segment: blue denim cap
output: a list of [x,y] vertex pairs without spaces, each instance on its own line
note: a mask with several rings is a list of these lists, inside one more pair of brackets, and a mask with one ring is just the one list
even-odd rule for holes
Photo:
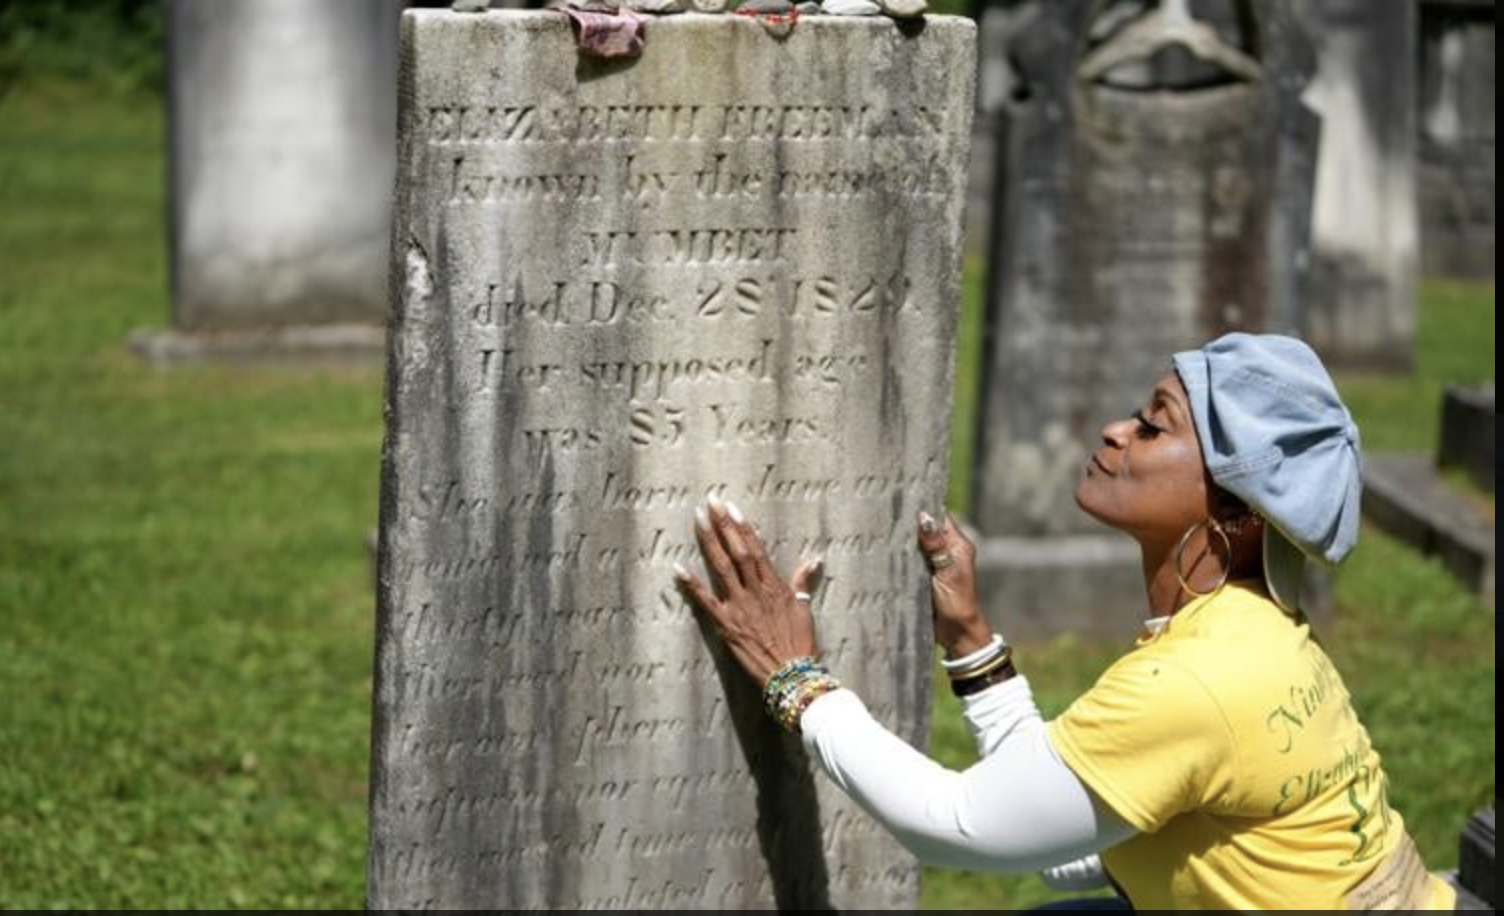
[[1361,483],[1361,453],[1359,432],[1320,359],[1304,342],[1287,336],[1232,333],[1195,350],[1175,354],[1172,362],[1187,392],[1205,464],[1215,483],[1243,500],[1264,518],[1265,581],[1274,600],[1289,612],[1298,610],[1306,557],[1334,565],[1355,546],[1359,528]]

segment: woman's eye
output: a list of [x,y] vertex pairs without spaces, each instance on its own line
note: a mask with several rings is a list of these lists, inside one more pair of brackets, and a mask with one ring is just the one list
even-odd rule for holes
[[1132,415],[1138,424],[1137,434],[1140,439],[1151,439],[1161,434],[1164,430],[1149,421],[1141,410],[1135,410]]

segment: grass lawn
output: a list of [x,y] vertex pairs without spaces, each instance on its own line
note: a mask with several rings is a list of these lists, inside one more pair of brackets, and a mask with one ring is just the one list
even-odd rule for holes
[[[203,368],[155,373],[125,353],[126,333],[168,320],[161,117],[156,99],[61,85],[0,97],[0,705],[0,907],[354,907],[362,903],[373,599],[363,541],[376,516],[381,384],[379,372],[301,373]],[[1338,584],[1342,614],[1327,639],[1391,773],[1394,797],[1433,867],[1454,863],[1456,835],[1468,810],[1491,800],[1494,789],[1494,625],[1493,614],[1455,587],[1439,567],[1370,532]],[[1440,382],[1493,376],[1493,289],[1427,287],[1417,379],[1352,379],[1346,387],[1373,445],[1427,447],[1433,439]],[[1047,714],[1058,711],[1106,665],[1117,649],[1061,641],[1020,650]],[[926,873],[925,904],[936,907],[1008,907],[1046,899],[1037,879]],[[964,764],[970,750],[953,703],[941,696],[933,750],[950,763]],[[963,387],[974,362],[963,358]]]

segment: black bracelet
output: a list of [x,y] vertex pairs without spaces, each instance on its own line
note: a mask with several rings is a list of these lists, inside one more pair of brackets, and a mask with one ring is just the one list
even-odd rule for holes
[[996,669],[974,677],[951,681],[951,687],[953,694],[957,697],[966,697],[1008,680],[1015,676],[1017,672],[1010,658],[1006,663]]

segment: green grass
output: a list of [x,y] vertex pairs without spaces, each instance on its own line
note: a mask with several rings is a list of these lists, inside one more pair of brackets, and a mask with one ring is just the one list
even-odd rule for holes
[[381,415],[378,374],[342,377],[200,370],[157,375],[126,355],[121,342],[131,328],[163,325],[167,315],[160,106],[144,98],[95,102],[86,90],[64,88],[0,100],[0,605],[0,907],[295,906],[358,905],[362,898],[372,605],[363,535],[374,524]]
[[1439,436],[1441,396],[1446,385],[1494,380],[1494,287],[1481,287],[1451,282],[1431,281],[1422,284],[1421,299],[1423,305],[1417,335],[1415,374],[1403,378],[1351,373],[1339,379],[1341,390],[1361,429],[1366,450],[1433,450]]
[[[57,85],[25,87],[0,100],[0,879],[0,907],[359,906],[363,888],[372,598],[363,538],[375,521],[381,411],[378,373],[317,374],[200,368],[156,374],[127,355],[121,343],[130,330],[167,321],[161,117],[151,98]],[[1338,584],[1343,613],[1328,639],[1390,770],[1396,798],[1433,866],[1455,861],[1455,837],[1466,813],[1493,794],[1494,618],[1433,565],[1371,532]],[[1492,376],[1493,291],[1429,286],[1417,380],[1356,380],[1353,398],[1371,441],[1424,447],[1434,434],[1434,393],[1443,380]],[[1048,714],[1062,709],[1118,651],[1064,640],[1022,649],[1021,659]],[[1007,908],[1047,898],[1038,880],[928,871],[926,905]],[[936,709],[935,752],[961,766],[971,754],[955,705],[943,692]],[[962,349],[960,407],[971,411],[975,345]],[[973,341],[979,315],[974,264],[965,327]]]

